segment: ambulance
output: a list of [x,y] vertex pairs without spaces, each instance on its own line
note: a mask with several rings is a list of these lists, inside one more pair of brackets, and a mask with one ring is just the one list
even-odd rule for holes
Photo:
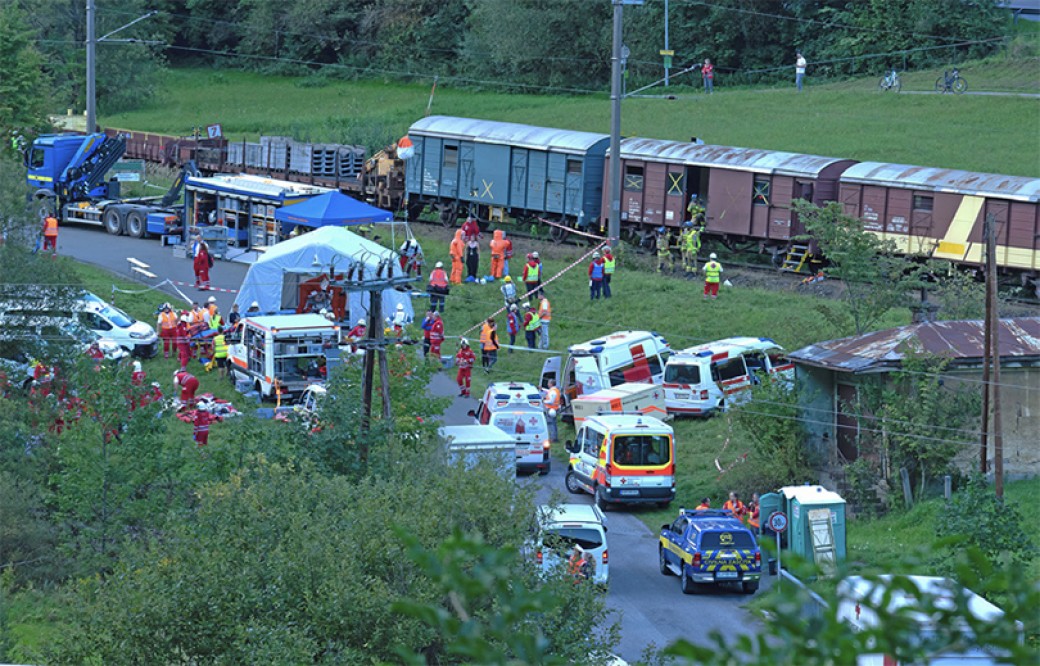
[[761,383],[763,376],[776,376],[787,382],[793,381],[794,369],[792,363],[785,358],[783,349],[770,338],[734,337],[684,349],[673,354],[666,363],[663,383],[666,407],[669,413],[705,416],[750,399],[750,386]]
[[272,399],[280,395],[283,402],[303,394],[310,385],[324,381],[321,371],[327,351],[335,349],[339,342],[339,328],[319,314],[297,314],[248,317],[241,321],[242,332],[240,340],[228,347],[228,359],[236,382],[246,382],[264,398]]
[[674,432],[668,425],[653,417],[629,415],[602,415],[587,417],[577,432],[575,441],[565,443],[570,454],[568,470],[565,479],[565,487],[571,494],[590,493],[595,499],[596,505],[604,510],[613,505],[628,504],[656,504],[664,508],[675,498],[675,455]]
[[514,439],[516,450],[516,472],[537,472],[544,475],[551,471],[550,442],[541,394],[538,388],[529,383],[511,382],[496,382],[490,384],[478,404],[477,410],[468,413],[478,424],[495,426]]
[[664,368],[671,352],[668,342],[658,333],[646,331],[622,331],[584,343],[571,346],[565,364],[560,357],[552,357],[544,361],[540,384],[545,389],[550,379],[554,379],[561,390],[563,403],[562,417],[569,420],[573,417],[571,403],[575,398],[627,383],[645,383],[661,385],[664,378]]

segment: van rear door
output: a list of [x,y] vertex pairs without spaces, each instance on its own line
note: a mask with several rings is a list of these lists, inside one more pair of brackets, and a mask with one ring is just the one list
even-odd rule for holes
[[743,356],[737,355],[712,361],[711,370],[712,376],[718,385],[723,394],[722,398],[724,407],[742,402],[750,397],[751,380]]
[[574,367],[575,391],[573,397],[580,395],[589,395],[597,392],[605,388],[599,367],[595,357],[589,356],[573,357]]
[[543,389],[547,389],[549,379],[556,380],[558,387],[560,384],[560,371],[562,363],[561,357],[555,356],[546,359],[543,364],[539,386]]

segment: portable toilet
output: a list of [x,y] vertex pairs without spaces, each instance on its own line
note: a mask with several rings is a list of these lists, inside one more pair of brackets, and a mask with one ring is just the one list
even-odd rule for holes
[[777,492],[772,492],[761,495],[759,501],[759,506],[760,526],[759,533],[762,535],[774,535],[768,526],[768,520],[770,516],[776,512],[785,510],[784,505],[784,499],[781,493]]
[[788,519],[788,533],[787,543],[790,551],[799,555],[807,561],[814,562],[824,570],[833,570],[837,563],[846,559],[846,527],[845,500],[839,495],[818,485],[787,486],[780,489]]

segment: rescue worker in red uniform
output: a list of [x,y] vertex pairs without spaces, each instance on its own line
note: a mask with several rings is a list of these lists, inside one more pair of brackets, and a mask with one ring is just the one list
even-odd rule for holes
[[208,290],[210,287],[210,280],[209,275],[211,256],[209,252],[208,245],[204,242],[200,242],[196,253],[193,260],[193,266],[195,277],[195,288],[202,290]]
[[456,381],[460,388],[460,396],[465,397],[470,397],[471,375],[476,359],[475,355],[470,348],[467,340],[464,337],[460,342],[460,348],[455,357],[455,362],[458,369],[457,372]]
[[[367,337],[367,326],[364,319],[359,319],[357,323],[347,334],[347,338],[351,341],[355,341],[363,339]],[[351,352],[356,353],[358,348],[356,344],[351,346]]]
[[208,439],[210,428],[210,424],[218,419],[206,409],[199,407],[195,412],[193,422],[193,439],[200,448],[208,445]]
[[430,345],[429,356],[434,359],[440,362],[441,352],[441,346],[445,338],[444,331],[444,324],[439,312],[433,312],[433,318],[430,329]]
[[174,387],[180,389],[180,398],[181,406],[190,408],[194,407],[196,400],[195,394],[199,387],[199,381],[195,376],[185,371],[179,371],[174,374]]
[[480,237],[480,231],[479,226],[475,218],[469,216],[463,224],[461,228],[464,242],[468,243],[478,241]]
[[430,296],[430,304],[431,310],[443,312],[445,307],[445,297],[449,292],[449,283],[448,276],[443,267],[443,263],[438,261],[430,275],[427,291]]
[[188,365],[193,355],[190,343],[189,328],[189,321],[187,316],[182,316],[176,330],[175,337],[179,362],[181,371],[186,371]]

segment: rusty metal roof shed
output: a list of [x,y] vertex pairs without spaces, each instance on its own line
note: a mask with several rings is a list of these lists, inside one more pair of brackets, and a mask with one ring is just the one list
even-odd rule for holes
[[583,154],[602,142],[609,142],[609,135],[549,128],[513,123],[444,116],[430,116],[419,120],[412,124],[408,131],[427,136],[473,141],[477,143],[502,144],[541,150],[554,150],[568,153]]
[[[956,320],[921,323],[814,344],[790,353],[789,357],[797,363],[843,372],[860,373],[884,372],[897,369],[908,352],[915,351],[949,359],[951,367],[978,366],[983,360],[984,322],[976,320]],[[999,348],[1002,365],[1040,366],[1040,317],[1002,318],[999,324]]]
[[621,158],[629,160],[640,159],[692,166],[705,166],[727,168],[760,173],[787,175],[798,177],[817,177],[826,168],[835,164],[852,161],[845,158],[836,158],[787,152],[641,138],[629,138],[621,140]]
[[1040,179],[1034,178],[899,164],[872,162],[863,162],[850,167],[843,174],[840,181],[860,184],[896,187],[903,189],[914,188],[921,190],[993,197],[1019,201],[1040,202]]

